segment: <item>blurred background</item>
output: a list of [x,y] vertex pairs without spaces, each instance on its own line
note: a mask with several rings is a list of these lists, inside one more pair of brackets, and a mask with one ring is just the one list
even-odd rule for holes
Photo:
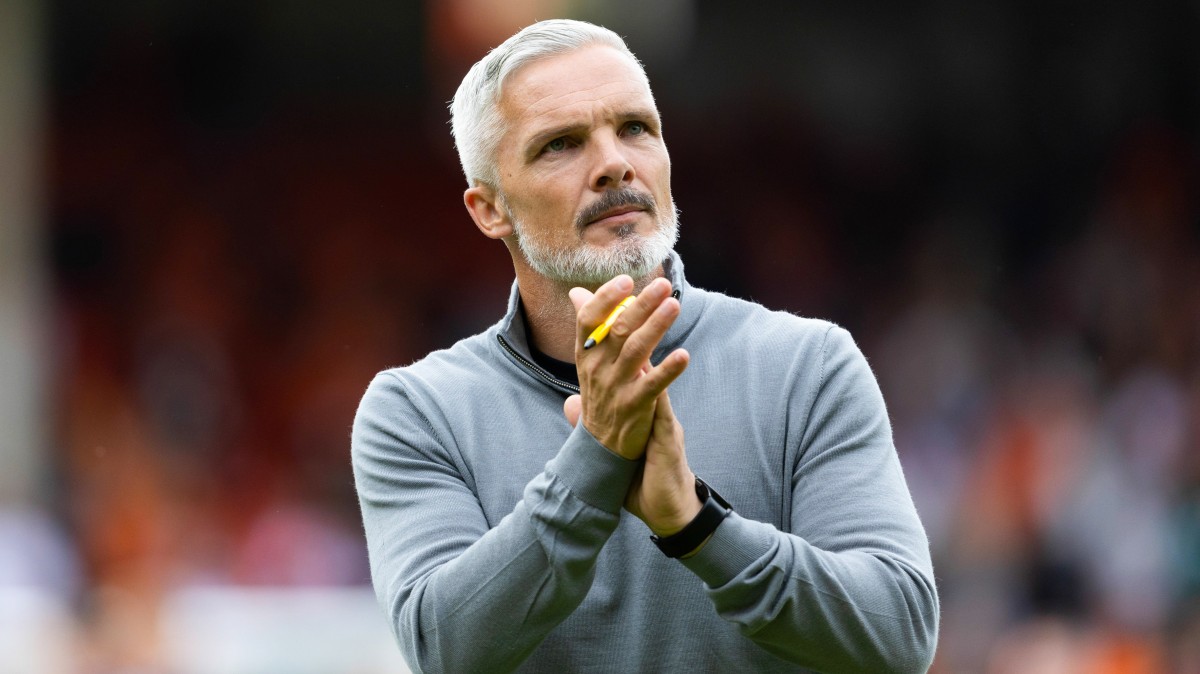
[[513,274],[505,248],[479,235],[467,216],[445,106],[469,65],[521,26],[550,16],[591,19],[619,31],[646,64],[664,118],[683,233],[679,247],[693,284],[846,325],[856,337],[884,387],[905,472],[931,541],[944,614],[935,672],[1200,673],[1200,5],[1193,0],[989,2],[722,3],[715,0],[372,0],[292,3],[0,0],[0,672],[403,672],[372,594],[348,455],[351,417],[371,375],[485,328],[501,316]]

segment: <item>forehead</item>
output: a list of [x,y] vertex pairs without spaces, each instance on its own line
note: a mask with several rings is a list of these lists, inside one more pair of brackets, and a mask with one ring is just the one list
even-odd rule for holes
[[573,51],[537,60],[522,67],[507,78],[502,87],[500,110],[511,131],[530,131],[529,126],[572,122],[576,118],[593,118],[606,113],[619,114],[626,108],[655,109],[652,94],[641,70],[629,55],[606,45],[591,45]]

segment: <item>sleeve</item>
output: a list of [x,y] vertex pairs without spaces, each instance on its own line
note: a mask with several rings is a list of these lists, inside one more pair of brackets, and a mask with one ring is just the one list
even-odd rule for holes
[[820,672],[926,672],[936,649],[939,609],[928,545],[899,464],[882,395],[866,361],[846,330],[831,326],[822,349],[821,373],[813,396],[796,396],[797,401],[811,401],[811,409],[791,409],[792,423],[803,424],[802,447],[792,481],[791,532],[783,532],[770,525],[731,514],[699,552],[682,562],[703,580],[718,613],[762,647],[780,657]]
[[449,450],[425,415],[412,403],[399,377],[385,372],[374,379],[361,402],[351,434],[352,461],[368,546],[373,584],[406,660],[414,672],[508,671],[518,666],[546,636],[582,602],[591,584],[597,555],[616,527],[624,498],[637,464],[611,453],[578,424],[554,459],[527,484],[514,510],[489,531],[480,503],[463,478]]

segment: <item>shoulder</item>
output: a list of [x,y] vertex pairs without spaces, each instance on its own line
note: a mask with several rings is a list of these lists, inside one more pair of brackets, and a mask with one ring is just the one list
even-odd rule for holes
[[435,410],[445,405],[445,397],[453,392],[474,389],[481,380],[495,379],[495,372],[498,366],[495,348],[489,349],[489,338],[494,341],[493,328],[485,332],[461,340],[449,348],[437,350],[408,365],[391,367],[378,372],[368,385],[358,408],[358,418],[384,415],[394,418],[398,412],[419,412],[422,416],[435,414]]
[[828,320],[801,316],[786,311],[772,310],[756,302],[691,287],[690,292],[698,292],[703,298],[705,306],[701,322],[708,336],[720,336],[725,342],[749,346],[773,356],[809,360],[830,350],[857,349],[849,332],[840,326]]
[[379,373],[377,377],[388,377],[400,381],[413,388],[431,387],[436,388],[480,376],[485,371],[495,367],[494,330],[490,330],[463,339],[448,348],[436,350],[409,365],[390,368]]
[[762,390],[788,390],[792,392],[790,399],[805,410],[818,395],[860,395],[865,393],[877,398],[877,385],[865,357],[848,330],[830,321],[800,316],[785,311],[771,310],[757,303],[712,292],[700,291],[704,293],[703,315],[687,344],[699,363],[714,363],[728,376],[738,376]]
[[406,390],[410,394],[449,388],[458,388],[475,379],[486,376],[497,367],[494,328],[463,339],[449,347],[431,352],[425,356],[407,365],[389,367],[377,373],[368,388],[368,395],[374,390],[397,392]]

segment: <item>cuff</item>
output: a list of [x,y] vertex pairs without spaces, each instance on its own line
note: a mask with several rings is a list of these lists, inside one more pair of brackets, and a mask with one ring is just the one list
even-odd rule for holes
[[776,543],[775,538],[779,531],[770,525],[744,518],[735,511],[729,514],[704,546],[693,556],[680,559],[681,563],[702,579],[709,588],[716,589],[727,584],[769,552]]
[[613,514],[619,513],[640,462],[626,459],[610,451],[591,435],[580,422],[574,429],[556,457],[547,463],[546,470],[564,484],[577,498],[594,507]]

